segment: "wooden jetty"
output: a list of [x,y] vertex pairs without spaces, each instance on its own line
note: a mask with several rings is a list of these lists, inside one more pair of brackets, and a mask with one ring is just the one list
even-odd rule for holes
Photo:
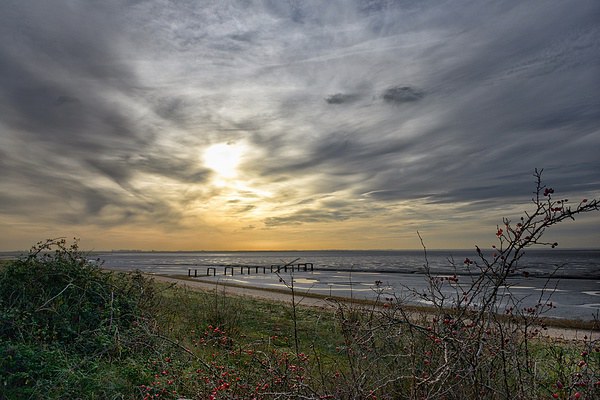
[[[314,271],[314,263],[299,263],[297,264],[270,265],[270,267],[262,266],[241,265],[231,266],[220,266],[224,269],[222,275],[229,275],[233,276],[237,270],[239,275],[243,275],[245,274],[249,275],[253,273],[257,274],[261,272],[264,274],[269,273],[276,273],[292,271],[302,271],[306,272],[310,271]],[[214,266],[205,267],[205,275],[198,275],[199,270],[203,271],[199,268],[188,268],[188,277],[209,276],[216,276],[218,267]]]

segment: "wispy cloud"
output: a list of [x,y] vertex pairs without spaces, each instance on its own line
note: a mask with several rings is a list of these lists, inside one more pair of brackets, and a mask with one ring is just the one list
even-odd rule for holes
[[[252,247],[250,235],[271,246],[278,240],[298,246],[299,229],[309,229],[312,235],[370,231],[363,247],[403,247],[402,239],[418,225],[431,227],[437,243],[443,243],[441,226],[471,218],[474,231],[482,228],[476,217],[486,212],[495,217],[514,210],[507,204],[521,204],[531,195],[533,168],[545,168],[547,180],[570,196],[591,196],[600,194],[600,105],[597,94],[600,83],[599,29],[600,5],[595,1],[504,2],[370,1],[286,2],[257,0],[245,2],[146,1],[51,3],[4,1],[0,7],[0,217],[7,225],[28,227],[9,248],[37,241],[29,227],[37,221],[66,230],[107,237],[101,246],[119,246],[116,231],[163,232],[170,242],[164,248],[206,247],[194,237],[212,230],[231,236],[226,245]],[[228,142],[240,153],[235,176],[225,177],[202,162],[207,147]],[[572,240],[598,244],[599,237],[586,231]],[[405,222],[405,231],[390,222],[391,217]],[[464,246],[473,238],[464,234]]]

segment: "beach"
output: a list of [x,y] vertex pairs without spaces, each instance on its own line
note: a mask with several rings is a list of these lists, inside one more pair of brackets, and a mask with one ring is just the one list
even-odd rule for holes
[[[167,276],[184,276],[208,282],[256,288],[285,290],[293,282],[296,292],[322,296],[374,300],[377,296],[392,297],[410,304],[429,306],[428,302],[416,294],[428,291],[428,281],[424,269],[425,259],[422,251],[278,251],[274,252],[115,252],[94,254],[105,268],[120,271],[140,270],[144,273]],[[506,308],[521,310],[541,304],[549,304],[543,310],[546,318],[593,321],[600,310],[600,250],[536,250],[526,252],[519,264],[519,272],[508,277],[498,293],[498,312],[503,313]],[[450,299],[467,291],[478,274],[465,268],[462,261],[473,254],[466,250],[428,251],[428,266],[432,276],[441,279],[453,277],[443,283],[442,293]],[[289,262],[295,265],[292,281],[292,268],[282,268]]]
[[[424,274],[411,274],[372,272],[335,271],[327,270],[303,271],[288,272],[272,273],[241,273],[241,269],[236,269],[233,275],[224,275],[222,270],[214,276],[201,274],[195,279],[214,284],[218,283],[263,289],[287,289],[293,281],[296,292],[304,294],[309,293],[323,296],[374,300],[378,297],[391,297],[409,304],[432,305],[417,295],[428,291],[428,280]],[[544,308],[544,317],[576,319],[588,321],[594,320],[600,308],[600,281],[592,279],[554,279],[530,277],[515,277],[506,279],[505,285],[500,288],[498,300],[498,311],[503,312],[505,308],[522,309],[533,307],[540,303],[548,306]],[[469,289],[475,276],[458,276],[438,274],[436,278],[441,279],[452,277],[452,281],[444,281],[441,292],[451,300]],[[516,299],[519,304],[513,304]]]
[[[214,277],[190,278],[183,276],[152,275],[153,278],[160,282],[171,283],[194,290],[211,291],[216,291],[221,294],[260,299],[290,304],[293,300],[291,291],[277,278],[275,283],[276,275],[262,275],[262,286],[252,286],[247,283],[260,281],[252,278],[247,274],[245,278],[235,277]],[[342,296],[345,292],[338,290],[336,294],[332,291],[332,296],[335,296],[336,301],[328,300],[329,296],[325,295],[318,295],[313,284],[308,288],[302,284],[295,287],[295,302],[302,306],[333,310],[342,297],[347,304],[353,301],[352,297]],[[550,326],[542,331],[544,336],[565,340],[600,340],[600,330],[559,328]],[[359,299],[364,297],[353,297],[360,304]]]

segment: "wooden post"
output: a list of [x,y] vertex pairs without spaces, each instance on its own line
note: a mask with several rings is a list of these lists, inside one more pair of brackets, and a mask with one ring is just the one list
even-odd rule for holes
[[188,269],[188,277],[191,277],[191,269]]
[[224,275],[228,275],[227,274],[228,269],[231,268],[231,276],[233,276],[234,272],[233,272],[234,270],[232,266],[230,267],[230,266],[226,266],[224,271]]
[[197,277],[197,269],[194,269],[194,277]]

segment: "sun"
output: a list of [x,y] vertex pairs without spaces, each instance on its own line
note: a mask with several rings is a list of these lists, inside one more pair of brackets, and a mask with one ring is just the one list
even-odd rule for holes
[[220,143],[209,146],[204,152],[202,157],[203,163],[206,167],[214,171],[220,178],[235,178],[238,173],[238,167],[241,161],[242,156],[245,151],[244,145],[233,143]]

